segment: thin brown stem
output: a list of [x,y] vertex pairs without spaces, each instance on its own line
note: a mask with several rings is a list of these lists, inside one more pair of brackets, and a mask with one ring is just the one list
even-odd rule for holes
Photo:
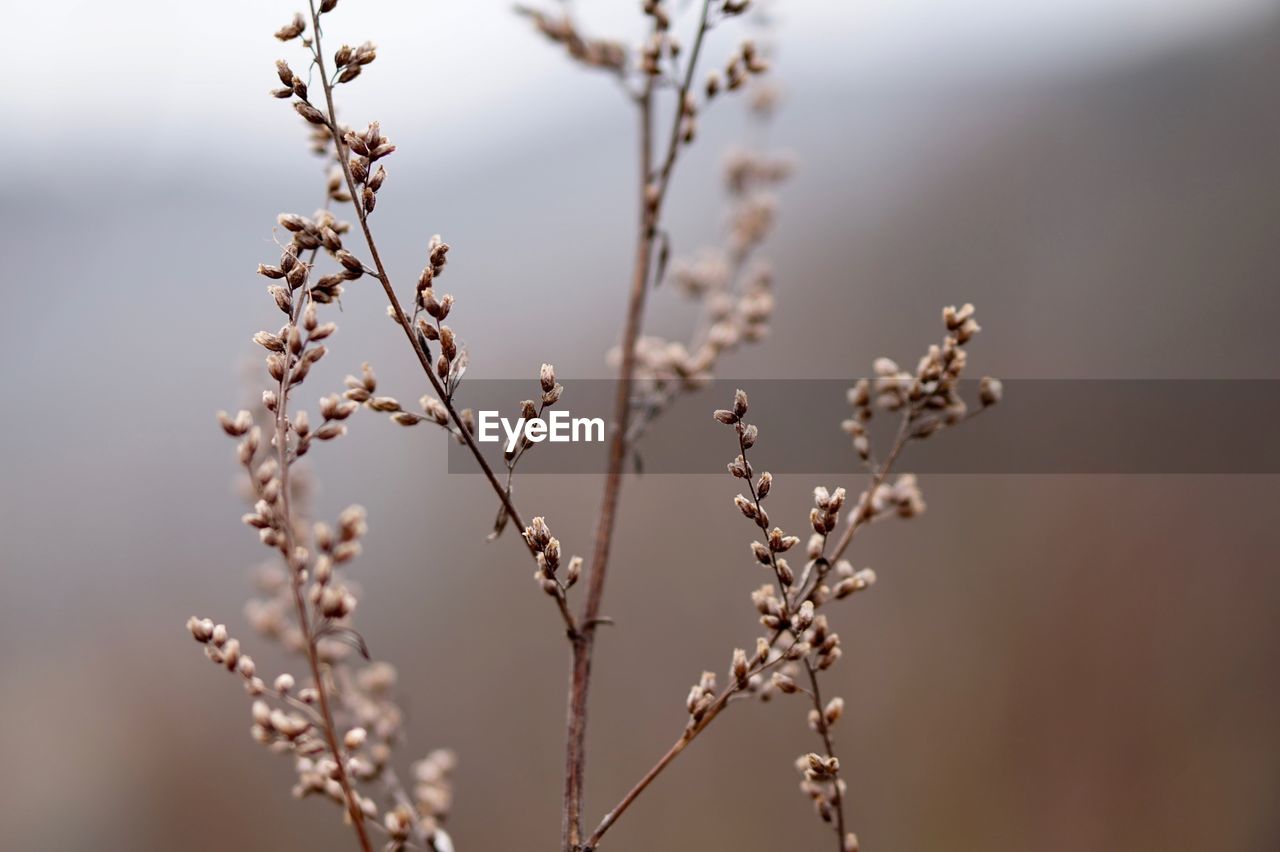
[[[587,597],[580,621],[584,626],[578,641],[574,642],[567,719],[567,735],[562,830],[563,852],[575,852],[579,849],[582,829],[581,818],[585,768],[585,735],[587,719],[587,704],[596,624],[600,612],[627,449],[626,433],[631,407],[631,395],[636,359],[635,349],[640,331],[652,252],[654,213],[642,188],[641,223],[622,343],[622,359],[616,392],[613,425],[605,484],[597,526]],[[653,87],[649,83],[640,99],[642,122],[642,174],[647,175],[651,168]]]
[[[374,276],[382,287],[392,309],[394,318],[405,334],[433,390],[445,407],[458,434],[473,456],[510,520],[522,531],[526,526],[510,497],[464,422],[450,395],[435,374],[431,360],[418,338],[412,322],[403,309],[377,247],[361,197],[360,189],[351,172],[347,146],[337,120],[332,81],[328,72],[321,43],[320,17],[314,0],[310,0],[310,9],[313,26],[313,54],[325,98],[327,128],[332,136],[338,161],[359,222],[364,240],[374,264]],[[579,630],[571,613],[563,603],[559,607],[569,637],[577,637]],[[526,542],[531,554],[534,548]]]
[[[816,669],[806,656],[804,663],[811,685],[810,695],[817,715],[817,731],[822,741],[828,757],[835,757],[829,726],[827,721]],[[835,814],[835,825],[837,836],[837,852],[844,852],[846,832],[843,799],[838,771],[832,775],[833,799]]]
[[314,0],[310,0],[314,28],[314,54],[326,101],[328,129],[332,134],[338,161],[360,225],[365,242],[375,266],[375,277],[382,286],[392,308],[394,317],[406,335],[433,389],[441,399],[465,444],[469,448],[512,521],[523,529],[524,523],[462,419],[434,372],[430,359],[418,340],[411,322],[403,310],[382,260],[368,222],[368,216],[360,200],[360,190],[351,173],[347,147],[336,119],[332,82],[328,74],[320,42],[319,18]]
[[775,552],[769,542],[770,535],[761,497],[752,473],[747,457],[748,449],[743,422],[739,422],[736,427],[741,459],[747,471],[746,482],[756,513],[753,521],[761,531],[764,537],[763,545],[769,550],[769,566],[775,578],[782,601],[788,615],[791,608],[790,595],[788,591],[789,585],[785,580]]
[[[658,761],[605,817],[582,848],[582,852],[593,852],[606,832],[630,806],[684,750],[691,741],[715,720],[727,702],[732,690],[717,701],[698,725],[686,731]],[[889,453],[873,475],[866,497],[855,511],[829,559],[833,564],[848,547],[857,531],[871,516],[872,499],[887,478],[892,468],[911,436],[911,428],[914,422],[913,412],[908,411],[904,416]],[[773,646],[788,632],[778,629],[771,638],[769,646]],[[815,681],[813,693],[821,715],[820,694]],[[842,812],[839,817],[841,844],[844,837]],[[749,478],[748,483],[755,499],[756,491]],[[800,597],[806,600],[812,592]]]
[[[743,691],[737,684],[726,688],[708,709],[706,713],[696,724],[690,725],[664,754],[605,816],[582,847],[580,852],[594,852],[607,832],[634,802],[667,768],[719,715],[737,694]],[[762,661],[753,666],[751,674],[760,674],[785,661],[785,654],[770,661]]]
[[[667,148],[660,173],[657,177],[659,192],[659,201],[664,197],[679,151],[681,128],[681,118],[684,114],[686,99],[692,88],[698,60],[705,35],[710,30],[709,17],[711,5],[710,0],[703,0],[697,32],[694,38],[684,77],[679,90]],[[650,173],[647,169],[645,173],[647,181]]]
[[[279,389],[275,415],[275,445],[280,484],[280,506],[283,530],[282,555],[291,579],[291,586],[295,608],[317,697],[324,738],[336,765],[335,775],[344,797],[347,810],[362,849],[366,852],[373,852],[366,829],[363,812],[352,788],[336,733],[334,719],[329,705],[328,690],[324,682],[312,627],[303,591],[303,574],[299,566],[293,564],[295,551],[294,520],[290,506],[290,464],[287,448],[289,426],[287,412],[292,373],[291,362],[292,355],[286,354]],[[296,325],[296,312],[290,315],[290,325]]]
[[850,545],[859,528],[872,517],[874,497],[889,475],[894,464],[911,436],[911,429],[915,420],[915,410],[911,410],[904,414],[890,451],[873,476],[865,496],[852,516],[829,558],[829,562],[833,563],[840,558]]
[[596,627],[599,621],[626,457],[636,362],[636,347],[641,331],[655,240],[664,199],[680,146],[680,125],[687,94],[692,86],[697,60],[708,25],[711,1],[704,0],[683,83],[678,93],[671,133],[660,174],[654,177],[654,78],[649,76],[637,101],[640,112],[640,215],[635,258],[621,346],[621,358],[605,484],[596,530],[587,596],[579,622],[583,627],[573,643],[572,670],[568,701],[562,829],[562,852],[576,852],[581,848],[583,795],[585,782],[585,745],[588,699]]

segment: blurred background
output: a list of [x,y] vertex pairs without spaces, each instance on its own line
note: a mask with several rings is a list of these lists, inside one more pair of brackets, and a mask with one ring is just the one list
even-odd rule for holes
[[[351,849],[351,839],[328,804],[290,800],[291,768],[250,741],[247,700],[237,683],[205,662],[182,628],[189,614],[211,615],[249,639],[242,608],[261,547],[239,522],[232,447],[212,417],[250,396],[251,333],[278,322],[253,267],[276,256],[270,233],[277,212],[310,213],[323,193],[300,121],[269,96],[275,58],[297,54],[270,37],[295,9],[277,2],[0,4],[10,26],[0,198],[5,414],[1,447],[0,844],[17,851]],[[909,362],[937,335],[941,305],[975,301],[984,330],[970,352],[975,371],[1016,378],[1280,378],[1275,329],[1280,310],[1280,8],[1264,0],[861,1],[775,4],[776,79],[786,96],[767,141],[797,159],[768,252],[777,268],[778,309],[771,341],[734,357],[722,377],[833,378],[861,375],[881,353]],[[1275,478],[1256,476],[934,476],[922,482],[930,511],[912,523],[878,525],[860,538],[852,559],[879,571],[881,584],[837,613],[847,653],[826,687],[848,701],[840,738],[853,826],[871,852],[1203,849],[1272,852],[1280,847],[1280,599]],[[601,377],[622,314],[633,210],[634,116],[610,81],[577,69],[499,2],[343,1],[327,28],[331,40],[378,42],[380,58],[343,96],[342,116],[354,125],[377,118],[397,145],[375,221],[390,269],[410,281],[436,231],[453,244],[447,281],[475,377],[533,379],[545,359],[568,378]],[[441,441],[361,413],[347,439],[313,453],[322,517],[354,501],[369,507],[372,535],[352,575],[365,587],[357,620],[375,654],[398,665],[409,724],[408,756],[447,744],[460,754],[452,832],[460,851],[557,847],[567,658],[558,626],[512,535],[486,545],[494,500],[479,477],[448,475]],[[650,476],[630,481],[605,610],[618,622],[599,642],[588,751],[589,821],[601,815],[679,734],[687,686],[755,636],[744,531],[725,476]],[[609,836],[610,850],[825,849],[830,839],[797,789],[792,759],[813,747],[799,701],[736,707],[690,750]],[[330,355],[307,384],[317,395],[370,359],[389,393],[415,400],[422,383],[368,280],[349,288]],[[747,126],[741,106],[725,101],[706,115],[698,144],[680,166],[671,214],[677,254],[715,240],[723,226],[718,163]],[[587,551],[599,478],[538,476],[517,485],[526,513],[554,505],[556,533],[571,552]],[[637,38],[639,4],[581,2],[581,20],[591,32]],[[815,478],[779,477],[773,515],[801,526]],[[649,328],[660,334],[686,331],[689,312],[673,289],[652,299]],[[851,459],[834,459],[827,483],[861,487]],[[714,33],[715,62],[737,41]],[[251,646],[267,671],[280,661]]]

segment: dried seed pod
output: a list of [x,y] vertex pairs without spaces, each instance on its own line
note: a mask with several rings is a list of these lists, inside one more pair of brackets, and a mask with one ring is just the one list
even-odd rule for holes
[[980,382],[980,400],[983,406],[986,407],[997,404],[1002,400],[1003,394],[1003,386],[1001,380],[990,377],[983,377]]
[[566,587],[571,587],[577,582],[581,575],[582,568],[584,561],[582,557],[575,555],[571,559],[566,570]]
[[770,472],[766,471],[760,475],[757,485],[757,495],[760,499],[764,499],[768,494],[771,489],[772,480],[772,476]]
[[304,32],[306,27],[305,21],[301,13],[295,13],[294,18],[287,24],[276,31],[274,35],[278,40],[285,41],[289,41],[296,38]]
[[732,656],[731,673],[738,688],[743,689],[747,688],[749,668],[745,652],[741,649],[735,649]]
[[314,125],[327,126],[328,122],[324,114],[310,104],[303,101],[297,101],[293,104],[294,108],[303,119]]

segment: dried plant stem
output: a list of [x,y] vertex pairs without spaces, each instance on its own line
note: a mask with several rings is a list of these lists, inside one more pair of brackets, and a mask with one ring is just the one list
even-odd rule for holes
[[[858,508],[852,516],[828,560],[833,563],[841,557],[850,545],[859,528],[873,517],[873,497],[884,484],[892,470],[893,466],[908,442],[916,436],[914,430],[920,418],[921,410],[913,405],[903,415],[892,445],[884,460],[876,468],[869,487]],[[966,412],[959,422],[966,422],[980,415],[989,408],[989,403],[982,407]]]
[[[774,576],[780,595],[790,611],[792,606],[788,592],[789,581],[785,579],[779,565],[777,553],[770,547],[769,552],[769,567]],[[769,535],[767,516],[763,510],[760,491],[754,481],[748,477],[746,481],[751,500],[757,514],[757,523],[767,541]],[[749,444],[744,433],[739,430],[738,437],[740,457],[747,464],[748,450]]]
[[[564,852],[574,852],[580,847],[588,695],[595,633],[599,618],[627,448],[626,433],[631,405],[631,390],[635,367],[635,346],[638,339],[646,294],[653,243],[652,218],[647,206],[644,211],[628,306],[607,472],[593,552],[591,577],[581,621],[583,628],[574,646],[567,723],[567,737],[562,832]],[[649,173],[651,156],[652,87],[650,83],[641,97],[642,125],[642,168],[645,175]]]
[[[819,684],[817,670],[806,656],[804,663],[811,687],[810,695],[816,715],[816,727],[828,757],[835,757],[829,726]],[[832,781],[835,825],[837,842],[837,852],[846,852],[845,840],[846,836],[843,794],[841,788],[838,770],[833,776]]]
[[[346,768],[342,750],[338,742],[334,720],[316,646],[316,641],[303,591],[303,573],[291,563],[295,551],[294,520],[290,506],[290,467],[292,462],[288,453],[288,400],[292,377],[291,367],[287,358],[279,384],[278,401],[275,412],[275,444],[280,484],[280,506],[284,517],[282,554],[288,570],[296,613],[316,694],[325,742],[334,757],[336,779],[342,790],[351,822],[364,852],[373,852],[366,829],[364,814],[354,793]],[[288,323],[295,327],[303,299],[299,298]],[[256,481],[250,469],[250,481]]]
[[[736,683],[725,688],[697,723],[690,724],[666,752],[604,817],[581,848],[581,852],[596,852],[603,837],[632,804],[650,785],[711,723],[743,689]],[[750,669],[750,674],[760,674],[783,663],[786,659],[784,655],[768,661],[759,661]]]
[[[709,29],[709,17],[711,6],[711,0],[704,0],[701,9],[697,32],[693,41],[685,75],[678,93],[675,117],[673,121],[666,155],[656,182],[658,189],[657,199],[653,206],[655,220],[670,179],[679,152],[680,128],[680,120],[686,99],[692,89],[699,56],[705,36]],[[646,170],[645,174],[646,182],[653,177]]]
[[[672,277],[703,306],[690,346],[643,335],[648,290],[664,279],[672,243],[662,216],[680,152],[695,140],[701,110],[721,91],[737,90],[770,65],[753,40],[747,40],[694,91],[705,38],[720,22],[744,14],[753,0],[694,0],[698,25],[683,49],[663,0],[644,0],[649,36],[636,52],[620,41],[583,36],[568,14],[524,9],[539,31],[587,67],[610,72],[622,85],[639,112],[637,217],[600,511],[595,523],[587,588],[581,607],[570,607],[567,594],[583,575],[584,559],[564,551],[542,515],[525,524],[511,499],[519,459],[539,437],[529,430],[503,453],[505,471],[482,454],[472,412],[453,400],[468,359],[447,319],[456,299],[433,288],[451,248],[433,236],[409,314],[397,296],[369,222],[387,174],[379,161],[396,151],[375,120],[359,133],[338,123],[334,89],[354,81],[377,56],[375,44],[344,45],[325,58],[321,20],[340,0],[308,0],[309,15],[298,13],[274,34],[282,42],[301,40],[312,61],[302,77],[278,59],[273,97],[286,101],[312,128],[313,151],[336,159],[341,175],[328,170],[325,208],[311,217],[282,212],[277,223],[292,235],[278,262],[257,267],[286,323],[282,330],[255,333],[273,382],[262,394],[262,412],[218,413],[222,430],[233,438],[256,500],[242,519],[285,564],[283,574],[270,564],[246,613],[259,633],[306,657],[309,678],[281,672],[270,686],[224,624],[192,615],[185,626],[212,663],[238,675],[252,700],[253,739],[276,752],[294,755],[297,797],[318,793],[343,806],[363,852],[373,852],[371,832],[387,836],[383,852],[450,852],[454,846],[443,824],[450,810],[453,753],[437,748],[413,766],[412,786],[404,787],[391,764],[392,748],[401,739],[403,713],[394,701],[395,669],[370,658],[365,640],[348,619],[359,601],[337,572],[359,554],[367,528],[363,507],[348,506],[333,525],[307,520],[304,470],[290,468],[313,444],[345,435],[345,420],[362,405],[404,427],[432,421],[467,447],[500,503],[491,539],[514,521],[536,565],[535,581],[556,603],[570,643],[561,852],[592,852],[634,803],[733,701],[802,694],[813,703],[805,712],[823,747],[797,759],[801,790],[837,837],[839,852],[857,852],[857,837],[846,831],[844,776],[833,748],[833,728],[844,714],[844,698],[823,700],[820,675],[841,659],[841,641],[821,607],[873,586],[876,572],[841,559],[864,524],[885,517],[913,518],[926,508],[914,475],[889,475],[907,444],[964,421],[1001,400],[1001,382],[984,376],[978,389],[982,410],[971,411],[959,391],[970,339],[980,331],[972,304],[942,309],[946,335],[909,372],[887,357],[875,359],[875,378],[859,379],[848,393],[853,415],[841,423],[865,469],[869,485],[846,515],[846,488],[814,487],[803,573],[793,570],[787,555],[802,539],[771,524],[765,505],[775,480],[767,470],[755,476],[747,455],[760,436],[743,389],[712,417],[737,432],[738,452],[726,472],[747,485],[732,501],[754,528],[750,553],[774,577],[750,593],[761,624],[753,653],[734,648],[725,687],[705,669],[685,700],[688,717],[677,739],[586,836],[583,819],[588,709],[596,636],[617,526],[625,467],[645,426],[681,391],[702,385],[722,355],[765,336],[773,310],[772,275],[766,266],[746,263],[773,225],[774,203],[766,188],[787,176],[787,162],[744,153],[732,156],[724,174],[733,205],[727,244],[690,265],[678,261]],[[317,319],[317,307],[340,299],[344,283],[375,276],[432,389],[418,401],[423,413],[406,410],[394,397],[379,396],[372,366],[346,379],[346,391],[319,399],[320,427],[291,399],[338,326]],[[542,402],[521,401],[521,422],[542,421],[564,392],[548,362],[537,372]],[[878,408],[901,421],[886,457],[876,460],[867,426]],[[329,204],[351,202],[368,256],[363,259],[342,246],[353,226],[333,216]],[[339,267],[315,281],[309,281],[322,247]],[[769,113],[775,97],[762,91],[751,102],[758,116]],[[359,651],[366,663],[352,663],[338,643]],[[669,125],[664,124],[668,96],[676,99]],[[379,803],[363,789],[380,782]]]
[[[313,29],[313,54],[325,98],[327,127],[332,136],[338,161],[375,269],[370,271],[381,285],[388,299],[395,319],[404,332],[433,390],[444,406],[459,435],[472,454],[485,477],[499,499],[503,510],[519,530],[526,526],[513,502],[508,489],[504,487],[483,454],[448,393],[435,374],[430,358],[418,339],[411,321],[404,311],[382,260],[369,224],[368,215],[362,203],[360,189],[351,172],[348,149],[336,117],[332,80],[328,72],[321,44],[320,19],[315,0],[309,0]],[[571,612],[562,598],[558,598],[559,610],[570,638],[578,637],[580,631]]]
[[566,756],[562,827],[562,852],[576,852],[581,849],[582,819],[581,814],[585,776],[585,741],[588,697],[594,647],[595,630],[598,626],[623,474],[629,447],[628,437],[636,363],[636,346],[640,335],[661,209],[679,150],[682,111],[693,82],[698,56],[707,30],[711,0],[703,1],[697,30],[676,104],[669,140],[659,173],[654,174],[654,77],[649,75],[637,100],[640,113],[640,225],[621,348],[621,357],[606,477],[597,527],[587,596],[580,621],[581,630],[573,643],[572,671],[568,702]]
[[[593,852],[606,832],[630,806],[668,767],[685,749],[689,744],[713,722],[727,705],[731,696],[739,690],[731,686],[712,706],[702,720],[687,729],[681,736],[607,814],[582,848],[582,852]],[[911,435],[911,427],[915,419],[914,412],[906,412],[889,452],[875,470],[865,498],[853,513],[829,560],[833,564],[850,545],[857,530],[872,517],[872,497],[885,482]],[[815,673],[806,660],[813,686],[812,694],[820,717],[823,711]],[[837,785],[837,819],[841,844],[845,835],[844,827],[843,804]],[[779,639],[790,634],[780,629],[774,633],[769,646],[776,646]],[[752,671],[763,671],[784,659],[781,657]],[[825,732],[824,741],[829,755],[833,753]],[[752,484],[752,496],[758,510],[759,502]],[[801,600],[807,599],[811,593],[801,595]]]
[[[634,270],[623,345],[606,479],[593,552],[591,577],[581,621],[582,629],[573,644],[572,672],[568,703],[566,756],[562,830],[563,852],[576,852],[581,846],[581,814],[585,768],[585,740],[588,694],[595,634],[599,622],[608,558],[611,546],[622,477],[628,446],[626,434],[631,405],[631,389],[635,366],[635,345],[639,336],[653,244],[651,221],[646,210]],[[651,86],[641,98],[645,141],[642,159],[646,175],[650,158]]]
[[499,497],[505,510],[512,521],[523,529],[524,523],[475,441],[433,370],[430,359],[417,338],[410,320],[403,310],[382,260],[368,222],[368,215],[359,200],[360,192],[350,170],[347,147],[336,119],[332,82],[327,71],[321,44],[321,33],[315,0],[309,0],[313,23],[314,55],[326,100],[328,129],[332,135],[338,159],[348,190],[356,200],[353,204],[365,242],[375,266],[374,275],[382,286],[392,308],[397,323],[401,326],[433,388],[445,406],[460,435],[475,457],[484,474]]
[[852,542],[857,532],[873,515],[873,503],[875,494],[885,482],[890,474],[895,463],[911,437],[911,429],[915,421],[917,412],[913,409],[904,414],[890,450],[882,462],[877,466],[867,490],[857,509],[851,517],[828,559],[832,563],[841,558]]

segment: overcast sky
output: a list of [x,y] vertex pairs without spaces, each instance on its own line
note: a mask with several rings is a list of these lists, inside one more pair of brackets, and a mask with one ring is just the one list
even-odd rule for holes
[[[222,0],[216,4],[151,0],[40,2],[0,1],[12,37],[6,41],[8,80],[0,90],[0,106],[18,138],[75,144],[87,132],[123,140],[148,126],[151,132],[191,134],[202,125],[214,137],[259,120],[278,123],[278,111],[262,94],[272,83],[271,61],[297,51],[271,40],[269,33],[288,19],[299,0]],[[940,78],[987,71],[1024,72],[1104,61],[1245,24],[1275,5],[1264,0],[778,0],[787,81],[793,86],[835,77],[879,86],[923,76]],[[564,71],[562,59],[525,32],[528,26],[510,13],[510,0],[342,0],[330,23],[330,40],[375,40],[382,49],[377,73],[402,84],[355,87],[346,98],[363,112],[424,116],[424,111],[400,109],[406,96],[457,122],[474,122],[493,110],[527,110],[531,120],[573,103],[551,105],[539,89]],[[638,17],[631,3],[614,0],[578,2],[582,17],[594,32],[634,36]]]

